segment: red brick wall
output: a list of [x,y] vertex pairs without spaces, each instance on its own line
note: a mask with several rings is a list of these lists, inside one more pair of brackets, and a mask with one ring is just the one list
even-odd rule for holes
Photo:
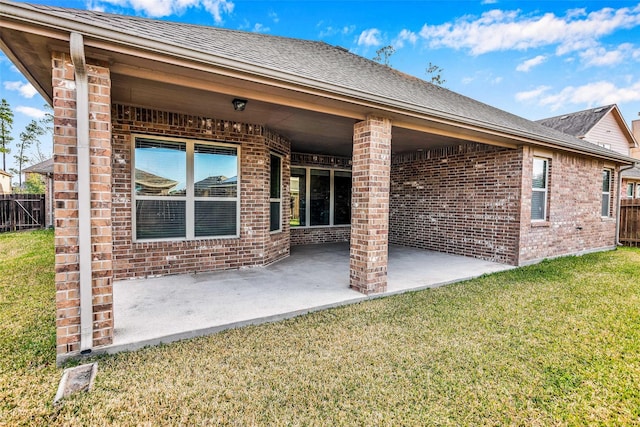
[[350,251],[350,287],[365,294],[384,292],[387,287],[387,271],[388,249],[390,173],[391,155],[391,123],[389,119],[370,116],[365,120],[354,125],[352,179],[352,205]]
[[297,245],[316,244],[342,242],[349,242],[350,238],[350,226],[335,226],[333,227],[291,227],[291,245]]
[[[56,301],[57,353],[61,354],[80,351],[80,305],[78,229],[76,123],[76,95],[73,66],[69,54],[54,52],[52,56],[52,73],[54,120],[54,184],[56,271]],[[112,285],[111,177],[110,72],[106,65],[98,62],[87,61],[87,68],[89,87],[89,131],[91,160],[90,171],[91,209],[91,252],[92,266],[93,346],[111,344],[113,328]]]
[[523,196],[519,259],[519,264],[527,264],[544,258],[572,254],[613,247],[615,246],[615,213],[617,173],[612,173],[611,210],[611,218],[601,218],[602,172],[606,165],[602,161],[572,154],[554,153],[550,157],[548,221],[542,222],[530,222],[531,198],[531,180],[533,151],[529,148],[524,148],[523,153],[524,161],[522,191]]
[[520,151],[477,144],[394,156],[391,170],[390,243],[473,257],[511,264],[516,264],[519,228],[522,155]]
[[[269,155],[271,151],[283,156],[283,200],[289,199],[290,143],[258,125],[246,124],[121,105],[113,105],[113,182],[114,274],[116,279],[220,270],[250,266],[263,265],[288,255],[289,247],[288,230],[288,213],[284,214],[283,232],[269,234]],[[178,137],[238,144],[240,148],[240,238],[160,242],[134,242],[132,236],[132,209],[131,166],[132,133]]]
[[271,263],[289,256],[290,252],[290,237],[289,233],[290,227],[290,213],[288,201],[290,198],[290,166],[291,160],[290,145],[289,141],[270,131],[266,131],[265,141],[269,151],[282,157],[282,187],[281,200],[282,218],[281,231],[270,233],[266,248],[265,263]]

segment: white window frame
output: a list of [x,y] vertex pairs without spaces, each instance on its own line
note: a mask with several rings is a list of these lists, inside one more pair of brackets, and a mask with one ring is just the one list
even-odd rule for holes
[[[609,174],[609,186],[608,191],[602,190],[601,194],[601,218],[611,218],[611,193],[613,178],[614,180],[613,174],[613,170],[609,168],[603,168],[603,172],[607,171]],[[607,195],[607,215],[602,215],[602,212],[604,207],[603,203],[605,194]],[[601,190],[604,183],[602,180],[601,185]]]
[[278,158],[280,162],[280,187],[279,191],[280,197],[278,198],[270,198],[270,202],[269,209],[271,209],[271,202],[279,202],[279,228],[271,231],[271,223],[270,219],[271,211],[269,217],[269,229],[271,234],[279,233],[282,232],[283,226],[283,196],[283,157],[276,153],[270,151],[269,178],[270,176],[269,185],[269,193],[271,189],[271,161],[272,157]]
[[543,188],[533,188],[533,174],[532,177],[532,184],[531,182],[532,193],[544,193],[543,214],[542,218],[531,219],[532,222],[546,222],[548,219],[548,206],[549,184],[549,169],[550,159],[542,157],[534,156],[532,164],[532,172],[533,170],[533,163],[537,160],[543,161],[545,164],[545,175],[544,179],[545,187]]
[[640,183],[636,183],[635,186],[635,198],[640,198]]
[[626,193],[626,197],[629,198],[634,198],[635,196],[636,184],[634,183],[627,183]]
[[[240,232],[241,167],[241,147],[238,145],[215,141],[171,137],[141,134],[132,134],[131,143],[131,188],[132,200],[131,207],[132,241],[137,242],[187,241],[196,240],[229,239],[239,238]],[[144,196],[136,194],[135,183],[135,169],[136,165],[135,158],[136,142],[137,138],[170,142],[182,143],[186,144],[186,196]],[[195,144],[235,148],[237,155],[237,185],[235,198],[225,197],[194,197],[194,150]],[[137,239],[136,212],[137,200],[185,200],[185,220],[186,236],[182,238],[176,237],[149,239]],[[233,201],[236,201],[236,231],[234,235],[212,236],[195,236],[195,201]]]
[[[292,229],[317,228],[340,227],[350,227],[352,223],[346,224],[334,224],[335,200],[334,173],[337,171],[353,173],[350,169],[340,169],[326,167],[308,166],[291,165],[292,169],[305,169],[305,206],[307,207],[305,210],[305,226],[299,225],[291,226]],[[330,200],[329,225],[310,225],[311,217],[310,200],[311,194],[311,169],[316,170],[328,170],[330,173]]]

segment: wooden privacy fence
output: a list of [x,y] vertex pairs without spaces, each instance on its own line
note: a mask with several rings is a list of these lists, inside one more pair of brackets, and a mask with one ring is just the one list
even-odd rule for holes
[[621,199],[620,214],[620,231],[619,240],[623,245],[628,246],[640,247],[640,199]]
[[30,229],[41,228],[45,228],[45,196],[41,194],[12,194],[10,195],[0,195],[0,232],[4,232]]

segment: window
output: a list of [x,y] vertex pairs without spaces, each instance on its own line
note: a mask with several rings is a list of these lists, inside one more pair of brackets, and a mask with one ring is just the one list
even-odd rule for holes
[[291,214],[290,225],[294,227],[301,226],[320,226],[349,225],[351,221],[351,171],[292,167],[291,172],[291,199],[290,204]]
[[306,169],[302,168],[293,168],[292,166],[291,171],[290,188],[291,195],[290,210],[291,208],[290,225],[293,226],[304,226],[307,224],[306,219]]
[[531,219],[535,221],[545,221],[547,217],[548,181],[548,159],[534,158],[533,161],[532,186],[531,215]]
[[330,199],[331,193],[330,170],[325,170],[311,169],[310,172],[310,226],[325,225],[330,225]]
[[640,198],[640,183],[636,183],[636,189],[635,196],[636,198]]
[[281,208],[282,202],[281,195],[282,191],[281,178],[282,175],[281,170],[281,159],[278,155],[271,154],[270,159],[270,232],[281,231]]
[[601,216],[606,217],[610,216],[611,186],[611,170],[605,168],[602,173],[602,201]]
[[239,233],[238,148],[233,146],[157,137],[134,137],[134,193],[135,219],[134,224],[135,238],[140,240],[209,238],[214,237],[236,237]]
[[635,184],[631,183],[629,183],[627,184],[626,197],[631,198],[635,197],[634,196],[634,192]]
[[335,171],[334,174],[334,225],[349,225],[351,221],[351,183],[352,185],[351,173],[346,171]]

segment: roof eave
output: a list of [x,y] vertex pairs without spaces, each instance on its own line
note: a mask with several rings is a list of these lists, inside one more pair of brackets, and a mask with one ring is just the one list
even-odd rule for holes
[[104,47],[105,44],[125,46],[137,50],[145,50],[153,53],[220,68],[247,75],[276,81],[291,85],[297,90],[307,89],[323,92],[327,97],[336,99],[345,98],[349,102],[369,107],[373,102],[380,111],[403,113],[413,117],[421,116],[426,120],[433,120],[452,125],[462,125],[481,132],[499,133],[505,137],[515,139],[518,143],[550,145],[595,156],[604,159],[625,163],[633,163],[628,157],[604,153],[584,147],[575,147],[567,142],[536,134],[518,131],[508,127],[500,126],[428,108],[421,105],[409,104],[367,92],[359,91],[324,81],[314,80],[294,74],[259,66],[220,55],[206,54],[196,50],[140,37],[134,38],[127,34],[112,30],[89,25],[34,9],[27,4],[0,2],[0,17],[40,26],[67,33],[76,32],[83,34],[86,46]]

